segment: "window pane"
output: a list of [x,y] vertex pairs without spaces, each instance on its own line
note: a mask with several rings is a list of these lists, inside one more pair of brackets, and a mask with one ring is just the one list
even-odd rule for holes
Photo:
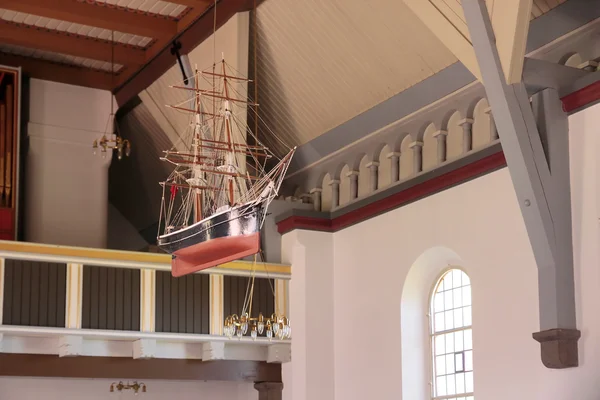
[[445,354],[445,340],[444,336],[440,335],[435,337],[435,353],[436,357],[438,355]]
[[457,309],[453,310],[453,317],[454,327],[456,328],[460,328],[464,326],[463,319],[463,311],[462,307]]
[[454,322],[454,311],[452,310],[448,311],[446,311],[444,315],[445,315],[445,329],[447,330],[452,329],[455,327]]
[[444,277],[443,279],[445,287],[446,288],[443,290],[448,290],[452,288],[453,286],[452,272],[448,272]]
[[455,375],[456,381],[456,393],[458,394],[465,393],[465,374],[463,373],[459,373]]
[[455,337],[455,350],[456,352],[463,351],[464,349],[464,331],[459,331],[454,333]]
[[462,289],[458,288],[460,289],[453,289],[453,305],[455,308],[464,306],[463,305],[462,302]]
[[434,332],[437,332],[445,330],[444,317],[444,312],[439,312],[441,313],[435,313],[434,322]]
[[445,356],[443,355],[441,356],[436,357],[435,365],[436,371],[436,376],[445,375],[446,373],[446,367]]
[[473,348],[472,343],[472,330],[470,329],[468,329],[464,331],[464,350],[470,350]]
[[472,314],[472,307],[470,306],[463,308],[463,322],[464,326],[468,326],[472,325],[471,312]]
[[447,377],[444,376],[436,378],[436,395],[439,396],[444,396],[447,394],[446,389],[446,378]]
[[445,347],[446,353],[452,353],[455,351],[454,342],[454,333],[449,333],[444,335],[445,336],[445,340],[446,348]]
[[473,371],[473,353],[472,351],[468,351],[466,352],[465,353],[465,370],[468,371]]
[[462,301],[464,306],[471,305],[471,287],[469,286],[465,287],[464,287],[461,289],[462,293]]
[[444,292],[444,309],[447,310],[452,309],[453,307],[453,291],[451,290]]
[[453,270],[452,273],[453,287],[456,288],[462,286],[462,279],[461,279],[464,274],[461,270]]
[[473,392],[473,372],[469,372],[465,373],[465,388],[466,392]]
[[455,378],[454,375],[447,377],[447,391],[448,395],[452,395],[456,394],[455,382]]
[[465,353],[459,352],[457,353],[455,353],[455,370],[458,372],[464,371],[465,369],[464,365],[463,364],[463,354]]
[[454,367],[455,362],[454,358],[454,354],[449,354],[445,356],[446,358],[446,374],[454,374],[455,372],[455,365]]
[[439,293],[434,296],[434,312],[439,312],[444,310],[443,296],[444,295]]
[[442,280],[438,286],[437,290],[436,291],[436,292],[440,292],[444,290],[444,281],[442,278]]

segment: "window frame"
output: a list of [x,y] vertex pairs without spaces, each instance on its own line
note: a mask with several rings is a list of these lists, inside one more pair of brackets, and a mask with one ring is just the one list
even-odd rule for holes
[[[471,293],[471,308],[473,304],[472,295],[472,286],[471,277],[462,267],[454,265],[449,265],[438,274],[436,279],[428,294],[427,324],[428,326],[428,363],[429,385],[430,400],[454,400],[458,398],[475,397],[474,391],[451,395],[436,396],[436,388],[435,337],[449,333],[469,330],[473,331],[472,308],[471,309],[471,321],[470,325],[466,325],[459,328],[455,328],[437,332],[434,331],[435,325],[434,317],[435,295],[439,286],[449,273],[455,270],[459,271],[469,278],[469,290]],[[465,360],[464,354],[465,350],[462,350],[463,370],[457,373],[464,372]],[[474,352],[473,345],[471,351]],[[474,367],[473,370],[467,372],[474,372]]]

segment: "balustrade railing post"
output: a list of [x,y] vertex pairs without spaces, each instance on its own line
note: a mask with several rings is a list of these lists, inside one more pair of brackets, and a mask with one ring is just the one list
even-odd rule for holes
[[399,181],[400,179],[400,152],[389,152],[391,153],[387,154],[387,158],[390,159],[391,169],[390,180],[391,180],[390,184],[392,184]]
[[472,142],[473,144],[472,135],[472,129],[474,120],[470,118],[465,118],[458,123],[463,129],[463,137],[462,154],[465,154],[472,150]]
[[224,276],[221,274],[210,274],[209,277],[210,319],[210,335],[223,335],[224,317],[224,310],[223,306],[224,300],[223,296],[224,292],[223,288],[224,286]]
[[82,314],[83,268],[84,268],[82,264],[74,263],[68,263],[66,271],[66,280],[65,323],[65,328],[78,329],[82,329]]
[[[4,297],[5,275],[5,259],[2,257],[0,257],[0,325],[4,324],[3,323],[3,312]],[[1,342],[1,338],[0,336],[0,340]]]
[[437,142],[437,163],[440,164],[446,161],[447,157],[447,147],[446,138],[448,133],[444,130],[439,130],[433,134],[433,138],[435,138]]
[[313,207],[315,211],[322,211],[322,189],[320,188],[314,188],[310,190],[310,194],[312,195],[313,203]]
[[156,289],[156,271],[153,269],[141,269],[140,272],[140,330],[143,332],[155,332]]
[[421,172],[422,170],[422,152],[423,142],[419,141],[415,141],[415,142],[410,143],[409,148],[413,149],[413,175],[415,175]]

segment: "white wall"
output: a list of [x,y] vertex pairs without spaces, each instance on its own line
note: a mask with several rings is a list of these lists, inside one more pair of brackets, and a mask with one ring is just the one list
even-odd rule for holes
[[186,381],[144,381],[147,386],[147,392],[136,396],[130,391],[117,392],[109,393],[109,387],[113,380],[101,379],[67,379],[45,378],[12,378],[0,377],[0,400],[77,400],[81,399],[92,400],[101,400],[110,399],[121,400],[132,399],[155,400],[173,399],[182,400],[258,400],[258,392],[253,388],[253,384],[249,383]]
[[108,192],[108,168],[111,154],[105,159],[92,153],[92,141],[100,138],[105,131],[110,112],[111,93],[105,91],[34,79],[30,83],[30,120],[27,128],[30,141],[25,174],[26,180],[25,205],[25,241],[101,248],[106,247]]
[[[599,205],[596,157],[600,148],[597,137],[600,120],[600,104],[570,117],[572,194],[577,320],[582,336],[579,342],[580,367],[566,370],[549,370],[540,361],[540,345],[532,339],[531,333],[539,331],[537,276],[536,266],[509,174],[506,168],[358,224],[333,234],[333,263],[317,255],[323,251],[324,233],[297,231],[286,234],[283,241],[284,260],[292,262],[294,273],[291,286],[291,317],[295,327],[292,365],[284,370],[285,384],[292,383],[293,390],[285,393],[286,400],[344,399],[419,400],[429,399],[423,361],[417,356],[427,357],[427,346],[406,348],[403,361],[401,332],[405,336],[426,333],[428,295],[439,274],[450,264],[460,265],[472,277],[475,397],[486,400],[523,399],[596,400],[600,397],[600,315],[597,310],[600,299],[600,275],[598,245],[598,227]],[[311,334],[298,328],[299,323],[306,322],[307,327],[324,322],[323,335],[328,336],[326,315],[333,319],[333,352],[323,351],[322,343],[310,343]],[[307,396],[309,392],[317,393],[323,382],[306,380],[306,388],[297,388],[298,377],[308,373],[328,377],[333,374],[335,396]],[[311,284],[307,278],[316,279],[323,274],[326,287]],[[303,304],[299,322],[295,304]],[[415,373],[403,377],[403,367]],[[307,362],[318,355],[322,358],[320,362]],[[402,328],[400,320],[410,321],[413,321]]]

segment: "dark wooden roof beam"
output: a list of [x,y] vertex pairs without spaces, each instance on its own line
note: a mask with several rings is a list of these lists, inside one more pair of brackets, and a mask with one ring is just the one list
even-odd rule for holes
[[15,67],[21,67],[24,75],[34,78],[69,84],[106,90],[111,90],[113,81],[118,79],[112,78],[110,73],[91,69],[50,62],[45,60],[26,57],[3,53],[0,53],[0,65],[5,65]]
[[[4,21],[0,21],[0,42],[7,44],[16,45],[36,49],[65,54],[107,62],[111,62],[112,47],[111,43],[103,40],[99,40],[83,36],[73,35],[63,32],[41,29],[33,26],[21,25]],[[145,61],[145,51],[141,48],[136,48],[118,43],[114,45],[114,61],[119,64],[138,65],[143,65]]]
[[168,0],[169,2],[177,4],[195,8],[199,8],[204,9],[214,2],[213,0]]
[[131,11],[87,3],[73,0],[0,0],[0,8],[2,8],[29,14],[106,29],[153,38],[172,37],[177,33],[177,22],[165,17],[146,15]]

